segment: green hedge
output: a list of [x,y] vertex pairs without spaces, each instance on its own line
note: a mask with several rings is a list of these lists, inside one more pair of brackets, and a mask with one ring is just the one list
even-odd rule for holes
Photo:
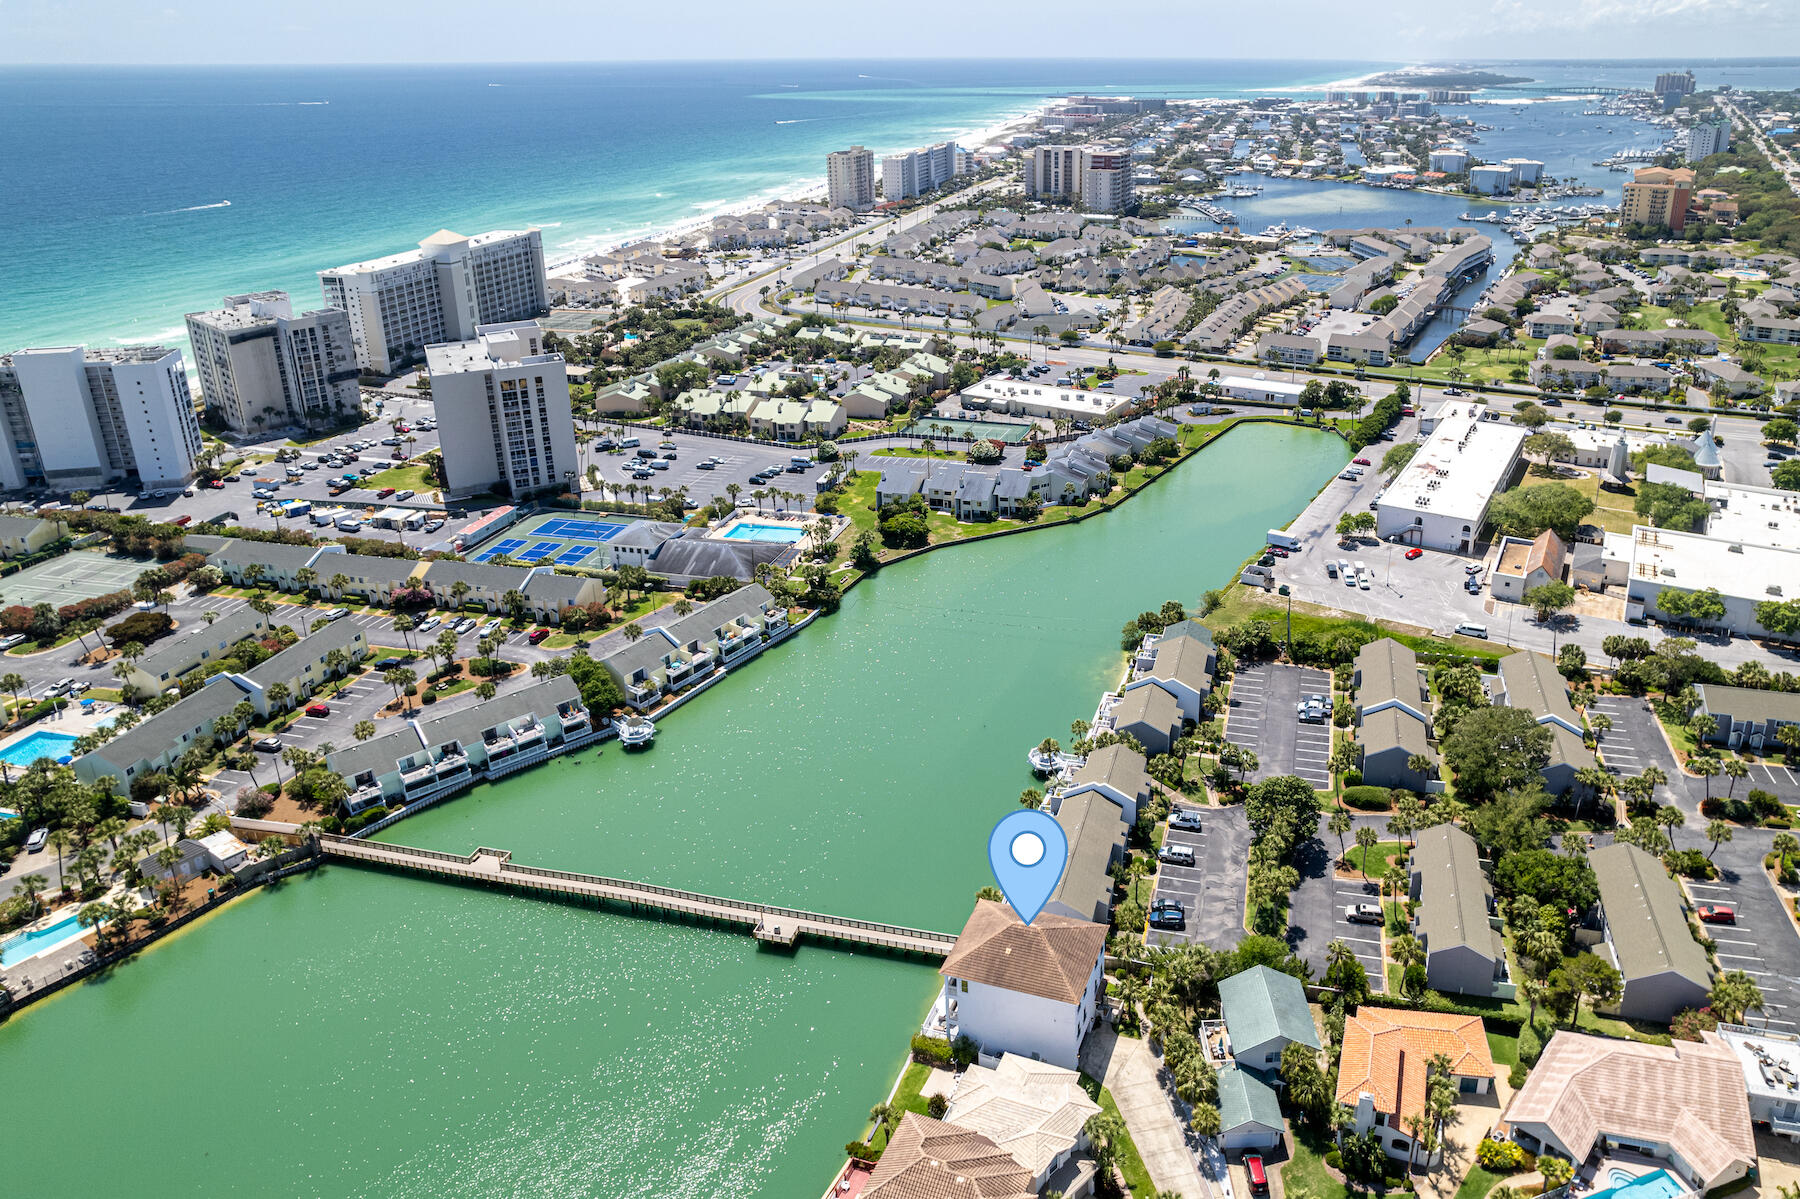
[[1343,799],[1346,805],[1361,811],[1389,811],[1392,806],[1391,795],[1389,789],[1375,786],[1352,786],[1345,789],[1343,793]]
[[1385,994],[1372,994],[1361,1002],[1366,1006],[1430,1011],[1477,1017],[1483,1020],[1488,1030],[1518,1036],[1520,1043],[1520,1061],[1526,1061],[1526,1037],[1528,1033],[1535,1036],[1520,1017],[1502,1012],[1497,1004],[1491,1008],[1465,1003],[1457,1003],[1436,992],[1428,992],[1422,1000],[1407,1001]]

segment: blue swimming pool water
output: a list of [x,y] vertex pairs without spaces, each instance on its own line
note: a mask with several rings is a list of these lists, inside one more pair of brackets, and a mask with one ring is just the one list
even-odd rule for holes
[[68,754],[77,738],[71,735],[40,730],[33,732],[22,740],[0,751],[0,759],[12,765],[28,766],[37,759],[47,757],[54,760]]
[[72,912],[66,916],[42,929],[17,935],[0,944],[0,968],[8,968],[33,955],[79,936],[82,932],[76,913]]
[[745,522],[735,525],[725,533],[724,539],[792,544],[803,536],[803,531],[797,527],[787,526],[757,524]]
[[1611,1187],[1591,1194],[1589,1199],[1676,1199],[1686,1193],[1687,1188],[1664,1168],[1641,1176],[1635,1176],[1625,1170],[1614,1168],[1609,1170],[1606,1180]]

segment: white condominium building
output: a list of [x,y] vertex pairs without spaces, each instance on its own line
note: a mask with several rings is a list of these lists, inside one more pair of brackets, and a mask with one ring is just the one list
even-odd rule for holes
[[1128,211],[1135,203],[1130,154],[1124,150],[1111,151],[1087,147],[1061,145],[1035,147],[1023,163],[1025,192],[1029,196],[1066,199],[1088,211],[1109,213]]
[[202,446],[199,424],[179,351],[159,346],[137,346],[96,350],[78,346],[23,350],[0,358],[0,422],[5,428],[0,446],[0,487],[43,485],[61,490],[92,489],[120,484],[154,487],[183,486],[193,478]]
[[448,491],[459,496],[494,489],[517,497],[561,486],[573,480],[579,468],[564,357],[543,352],[543,331],[535,320],[479,325],[472,340],[429,346],[426,353]]
[[862,146],[854,146],[849,149],[831,152],[827,156],[828,203],[831,208],[845,208],[858,212],[868,212],[875,204],[875,177],[873,153]]
[[367,370],[385,374],[420,354],[429,344],[473,338],[478,325],[536,318],[548,310],[545,265],[539,229],[494,231],[467,237],[444,229],[421,242],[416,250],[319,272],[326,305],[348,313],[359,364]]
[[290,296],[282,290],[225,297],[221,310],[187,314],[186,325],[196,362],[203,400],[231,428],[246,433],[325,421],[356,412],[360,404],[356,352],[348,314],[333,308],[293,315]]
[[882,161],[882,187],[884,198],[889,201],[903,200],[941,187],[961,172],[968,158],[953,141],[884,157]]

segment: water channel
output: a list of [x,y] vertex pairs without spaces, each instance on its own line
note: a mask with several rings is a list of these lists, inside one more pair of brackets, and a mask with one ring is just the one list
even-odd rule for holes
[[[815,1195],[889,1082],[937,978],[929,965],[804,946],[792,955],[757,950],[750,938],[333,866],[232,906],[95,983],[78,987],[0,1028],[0,1077],[9,1084],[8,1185],[20,1194],[489,1195]],[[1140,611],[1220,585],[1272,527],[1288,521],[1348,457],[1342,441],[1317,432],[1258,424],[1239,428],[1114,513],[1067,528],[949,549],[886,570],[852,591],[839,613],[735,674],[667,722],[650,753],[588,750],[462,797],[390,829],[391,839],[460,853],[479,845],[509,848],[516,860],[955,931],[985,881],[985,832],[1031,781],[1022,756],[1043,735],[1062,736],[1117,676],[1119,625]]]

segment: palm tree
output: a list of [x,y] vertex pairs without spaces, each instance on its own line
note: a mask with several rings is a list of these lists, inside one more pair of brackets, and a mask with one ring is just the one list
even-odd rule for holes
[[1354,838],[1361,852],[1360,857],[1360,871],[1366,881],[1369,877],[1370,854],[1379,842],[1379,835],[1373,827],[1364,826],[1357,829]]
[[63,865],[64,856],[73,843],[73,837],[67,830],[60,828],[51,831],[48,836],[48,844],[57,852],[57,890],[61,893],[65,888]]
[[376,727],[373,721],[364,719],[355,723],[353,727],[353,734],[358,741],[366,741],[372,738],[376,732]]
[[1800,839],[1796,839],[1791,833],[1782,832],[1777,834],[1773,839],[1771,847],[1773,852],[1778,855],[1780,869],[1778,873],[1784,877],[1787,873],[1790,857],[1796,854],[1800,854]]
[[1338,837],[1340,841],[1340,853],[1339,860],[1344,861],[1347,857],[1347,849],[1345,843],[1345,836],[1353,826],[1353,819],[1348,811],[1341,807],[1334,809],[1327,822],[1327,830]]
[[284,711],[291,697],[291,690],[287,684],[280,682],[276,682],[266,689],[265,694],[272,713]]
[[1715,819],[1708,823],[1706,829],[1706,835],[1712,845],[1712,850],[1707,854],[1710,861],[1720,844],[1731,841],[1733,836],[1733,830],[1730,824],[1722,820]]
[[40,897],[48,886],[48,881],[43,875],[29,874],[18,878],[15,889],[26,898],[31,905],[34,916],[42,911]]
[[403,643],[409,655],[414,653],[410,638],[410,632],[415,626],[415,621],[411,616],[405,613],[400,613],[393,616],[392,625],[395,631],[401,632],[403,639]]
[[1710,800],[1710,791],[1711,779],[1721,773],[1721,765],[1719,759],[1710,755],[1695,755],[1690,758],[1687,764],[1690,771],[1705,780],[1705,797]]
[[20,709],[19,691],[26,686],[26,680],[19,674],[15,672],[10,672],[0,677],[0,687],[11,693],[15,710]]
[[1728,798],[1734,793],[1736,782],[1740,779],[1747,777],[1749,770],[1747,763],[1737,758],[1731,758],[1721,761],[1721,771],[1730,781],[1728,788]]

